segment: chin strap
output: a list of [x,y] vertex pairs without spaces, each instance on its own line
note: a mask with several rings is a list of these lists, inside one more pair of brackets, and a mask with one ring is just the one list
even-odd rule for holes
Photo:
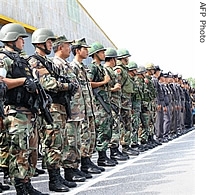
[[39,49],[45,53],[47,55],[48,55],[52,52],[51,51],[47,49],[46,44],[47,43],[43,43],[44,47],[44,49],[36,45],[35,47],[39,48]]

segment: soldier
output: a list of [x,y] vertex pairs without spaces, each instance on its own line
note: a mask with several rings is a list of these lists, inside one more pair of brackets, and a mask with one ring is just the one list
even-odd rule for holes
[[44,194],[33,188],[30,178],[33,176],[35,169],[29,164],[29,155],[31,151],[29,143],[30,139],[33,135],[33,132],[36,125],[36,116],[37,112],[33,109],[35,103],[37,99],[37,92],[36,94],[37,87],[33,79],[32,72],[28,63],[25,56],[21,56],[21,52],[24,46],[24,38],[28,37],[25,29],[21,25],[14,23],[10,23],[3,26],[1,30],[0,40],[4,43],[5,47],[3,54],[1,51],[1,76],[4,77],[3,81],[8,85],[7,98],[5,105],[8,105],[7,112],[8,114],[6,119],[4,125],[7,130],[8,141],[9,145],[7,145],[9,153],[8,159],[9,171],[10,176],[13,180],[17,195],[25,195],[29,194],[38,195]]
[[60,79],[60,69],[53,64],[52,60],[47,57],[48,54],[50,54],[52,47],[52,43],[56,38],[53,32],[49,29],[41,28],[34,31],[32,35],[32,43],[35,48],[35,54],[31,56],[29,61],[30,65],[38,70],[40,76],[40,80],[48,94],[50,94],[52,98],[52,104],[50,108],[50,111],[55,122],[51,123],[49,121],[41,119],[41,131],[43,136],[42,141],[43,146],[42,147],[44,156],[42,157],[45,159],[48,172],[49,176],[49,190],[57,192],[65,192],[69,191],[68,187],[75,187],[77,184],[67,181],[61,176],[60,172],[61,156],[63,144],[62,139],[62,134],[65,126],[64,119],[66,116],[65,108],[63,104],[65,101],[61,97],[65,97],[66,94],[70,93],[74,95],[77,90],[77,86],[72,82],[68,82],[65,80]]
[[[6,129],[4,129],[4,126],[3,121],[5,118],[4,107],[4,103],[6,99],[6,93],[8,88],[4,81],[3,83],[2,77],[0,77],[0,167],[4,166],[4,165],[8,166],[8,165],[7,161],[5,165],[4,160],[5,159],[9,159],[7,158],[8,154],[8,151],[4,150],[7,149],[7,146],[5,148],[5,144],[6,142],[6,146],[7,145],[6,132],[5,134]],[[6,190],[8,190],[11,188],[7,185],[3,185],[0,181],[0,193],[1,193]],[[1,71],[4,69],[0,68],[0,72]],[[6,154],[6,158],[4,157]]]
[[118,80],[120,80],[119,79],[113,69],[116,65],[117,56],[117,52],[115,49],[111,48],[107,48],[105,52],[105,62],[104,66],[111,79],[110,83],[111,91],[111,96],[110,100],[111,104],[111,109],[113,121],[112,122],[112,137],[110,143],[110,158],[117,161],[118,160],[127,160],[128,156],[127,155],[123,155],[121,151],[119,149],[120,138],[121,132],[121,123],[122,118],[120,117],[121,99],[121,85]]
[[79,84],[82,90],[82,95],[78,101],[80,102],[80,106],[81,110],[85,116],[81,126],[81,150],[80,148],[81,156],[81,167],[80,167],[83,172],[93,174],[99,174],[106,170],[102,167],[98,166],[92,162],[91,158],[95,147],[96,136],[95,123],[95,114],[96,108],[94,104],[94,98],[91,85],[87,77],[87,69],[83,63],[82,61],[88,57],[88,48],[91,48],[90,47],[86,42],[85,38],[81,38],[83,39],[78,39],[73,42],[72,45],[72,52],[74,56],[74,58],[70,65],[73,70],[73,71],[77,77]]
[[132,141],[131,146],[133,148],[140,152],[140,151],[142,152],[143,151],[138,143],[138,132],[140,127],[141,121],[140,117],[141,109],[141,101],[142,91],[140,91],[140,80],[138,76],[137,75],[137,69],[138,67],[136,63],[132,61],[133,62],[129,62],[127,66],[128,68],[128,72],[131,77],[133,81],[134,87],[134,92],[131,97],[132,99],[132,126],[131,141]]
[[62,166],[64,169],[64,175],[65,179],[73,183],[77,181],[85,181],[86,177],[89,178],[93,177],[82,172],[78,168],[81,161],[80,149],[81,145],[80,138],[80,129],[81,123],[84,118],[84,114],[81,112],[79,103],[78,99],[82,96],[80,87],[75,75],[70,67],[70,63],[66,60],[70,55],[71,50],[70,45],[73,41],[68,41],[64,35],[57,37],[53,44],[53,48],[55,55],[53,59],[54,64],[59,70],[59,77],[60,80],[63,80],[63,82],[71,82],[79,86],[76,94],[67,92],[63,93],[64,99],[60,98],[59,97],[60,101],[63,101],[62,105],[64,105],[66,111],[64,119],[63,124],[64,131],[62,132],[63,140],[62,157],[61,162],[62,160]]
[[122,146],[122,153],[126,154],[127,155],[135,155],[135,156],[139,154],[139,152],[135,150],[130,147],[131,141],[132,126],[131,115],[132,102],[131,101],[131,95],[134,91],[133,90],[133,83],[128,73],[128,69],[127,69],[126,65],[128,65],[130,54],[128,50],[126,49],[118,49],[117,52],[117,64],[114,68],[114,70],[116,74],[119,79],[119,83],[121,84],[121,92],[122,90],[121,97],[121,109],[120,111],[123,123],[121,123],[122,127],[121,130],[121,134],[120,143]]
[[157,93],[156,89],[152,80],[152,76],[154,75],[155,71],[155,67],[153,63],[147,63],[145,67],[147,71],[144,79],[146,84],[145,86],[144,93],[144,97],[147,103],[144,106],[144,108],[147,107],[147,112],[148,116],[146,116],[146,113],[144,113],[144,117],[149,117],[148,118],[148,123],[149,125],[147,135],[145,138],[146,138],[146,140],[142,140],[142,143],[147,145],[150,149],[156,146],[157,144],[154,140],[155,131],[154,126],[156,118],[156,107],[155,100]]
[[100,166],[114,166],[116,165],[115,161],[114,161],[107,157],[106,151],[107,151],[112,135],[111,116],[110,91],[109,85],[110,77],[102,65],[101,62],[105,60],[105,50],[106,50],[102,44],[98,42],[95,42],[91,44],[91,48],[89,48],[89,56],[91,56],[93,60],[88,66],[90,70],[88,73],[88,78],[91,84],[96,101],[96,110],[97,114],[96,119],[96,149],[98,152],[99,158],[98,156],[97,164]]

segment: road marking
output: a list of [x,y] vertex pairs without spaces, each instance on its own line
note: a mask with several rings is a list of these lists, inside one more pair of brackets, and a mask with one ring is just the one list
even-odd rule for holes
[[[127,162],[123,164],[119,164],[111,170],[107,172],[102,173],[101,176],[99,176],[95,178],[90,179],[87,183],[83,184],[82,185],[77,187],[72,190],[70,188],[70,192],[65,193],[65,195],[74,195],[89,188],[91,186],[99,182],[104,180],[108,177],[118,172],[122,169],[129,166],[137,161],[138,161],[147,156],[150,155],[155,152],[173,143],[174,143],[188,135],[194,133],[194,130],[191,131],[173,140],[163,144],[145,152],[146,153],[140,153],[139,156],[132,158],[134,159],[129,159],[128,162]],[[53,193],[51,194],[55,194],[57,193]]]

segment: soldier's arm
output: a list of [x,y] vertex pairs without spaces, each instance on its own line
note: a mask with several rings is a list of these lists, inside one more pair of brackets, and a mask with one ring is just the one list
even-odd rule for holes
[[14,87],[22,86],[24,83],[26,79],[26,77],[21,77],[23,78],[17,78],[13,79],[9,78],[3,78],[2,80],[7,84],[8,88],[9,89],[16,88]]

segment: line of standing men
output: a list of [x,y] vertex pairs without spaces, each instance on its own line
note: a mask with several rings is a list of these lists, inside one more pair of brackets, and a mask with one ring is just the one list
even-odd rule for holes
[[[4,109],[1,130],[0,165],[4,172],[5,181],[10,179],[15,188],[18,195],[31,194],[35,195],[46,194],[38,191],[31,185],[31,177],[35,175],[38,155],[38,145],[41,144],[43,164],[49,173],[49,191],[66,192],[71,188],[77,186],[76,182],[83,182],[87,179],[92,178],[92,174],[99,174],[104,171],[106,166],[114,166],[118,164],[118,160],[128,160],[130,155],[137,155],[141,152],[154,147],[162,142],[155,127],[157,93],[149,74],[153,69],[148,64],[146,76],[144,70],[139,70],[134,62],[129,63],[130,53],[125,49],[104,48],[101,43],[97,42],[87,45],[85,38],[69,41],[64,35],[56,37],[50,29],[42,28],[35,30],[32,35],[32,43],[35,48],[35,53],[29,57],[22,52],[24,45],[24,39],[28,36],[25,30],[21,25],[14,23],[3,25],[0,32],[0,41],[4,43],[4,47],[0,53],[0,70],[1,82],[5,84],[4,93]],[[90,160],[95,149],[98,153],[97,165]],[[86,67],[83,62],[89,55],[94,60]],[[70,51],[74,56],[73,62],[69,62]],[[56,55],[52,58],[48,57],[52,49]],[[60,168],[64,168],[64,179],[60,173]],[[0,187],[0,189],[7,190],[8,186]],[[110,148],[110,158],[106,153]],[[46,101],[43,102],[43,93]],[[40,84],[44,90],[39,89]],[[153,71],[158,71],[156,66]]]

